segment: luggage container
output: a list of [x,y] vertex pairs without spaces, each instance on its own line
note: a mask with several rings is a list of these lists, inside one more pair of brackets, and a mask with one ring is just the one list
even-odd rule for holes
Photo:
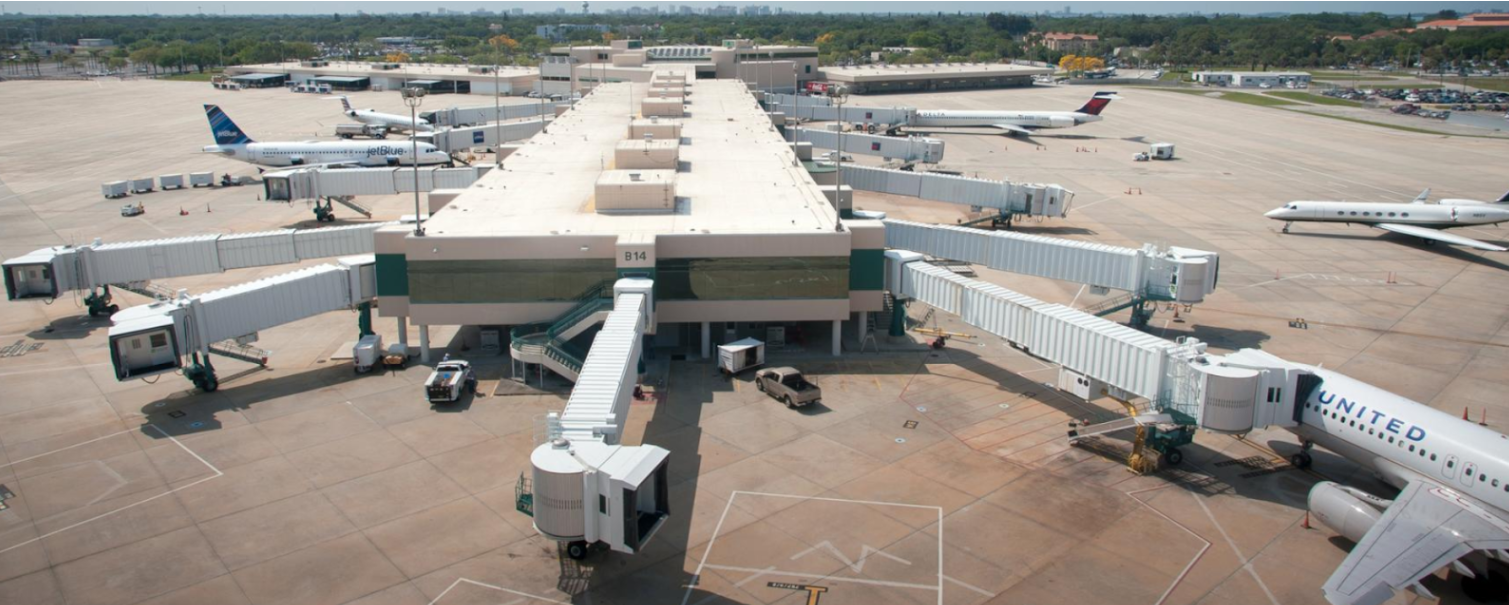
[[154,179],[149,177],[147,178],[142,178],[132,179],[130,182],[130,191],[133,193],[137,193],[150,192],[154,190]]
[[160,175],[158,178],[159,185],[163,190],[174,189],[180,189],[184,187],[184,179],[182,174],[172,174],[168,175]]
[[355,373],[364,373],[372,371],[382,359],[383,353],[382,339],[380,335],[373,334],[361,337],[353,349],[353,368]]
[[718,361],[719,367],[725,374],[734,375],[748,369],[763,365],[765,360],[765,343],[752,338],[746,338],[741,340],[718,346]]
[[212,187],[214,183],[214,172],[195,172],[189,174],[189,178],[190,186],[195,188],[202,187]]
[[103,196],[108,199],[114,199],[124,197],[128,195],[129,185],[126,181],[113,181],[102,184],[101,188]]

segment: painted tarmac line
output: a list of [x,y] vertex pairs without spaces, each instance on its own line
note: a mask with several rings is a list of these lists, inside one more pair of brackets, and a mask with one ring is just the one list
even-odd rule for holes
[[708,569],[765,575],[775,575],[817,579],[830,582],[863,584],[896,588],[903,588],[934,591],[941,590],[938,586],[923,584],[856,578],[837,577],[827,574],[788,571],[772,568],[756,568],[708,564]]
[[512,601],[505,605],[522,602],[524,598],[562,605],[571,605],[570,602],[558,600],[522,592],[464,578],[458,578],[427,605],[435,605],[456,587],[463,583],[515,595],[523,598]]
[[1190,492],[1191,496],[1202,509],[1232,550],[1242,562],[1242,568],[1245,569],[1266,595],[1272,605],[1280,605],[1280,603],[1253,567],[1249,559],[1240,550],[1234,541],[1225,530],[1202,499],[1197,494]]
[[[34,538],[0,550],[0,555],[16,549],[58,534],[172,494],[210,480],[222,477],[224,473],[193,451],[182,444],[179,440],[165,432],[154,424],[147,424],[146,427],[150,427],[168,439],[216,474],[145,499],[38,536]],[[28,458],[17,462],[22,462],[40,457],[67,450],[135,430],[129,429],[124,431],[70,446]]]
[[[728,500],[691,580],[687,585],[681,605],[688,605],[693,589],[698,586],[704,570],[710,569],[768,575],[771,568],[747,568],[717,565],[707,563],[728,512],[739,495],[745,495],[869,505],[935,510],[938,516],[938,582],[936,586],[874,580],[835,578],[831,576],[790,572],[777,572],[787,575],[818,578],[833,581],[933,590],[938,593],[938,605],[943,605],[944,595],[944,582],[948,579],[943,573],[943,509],[939,506],[861,500],[734,490]],[[702,605],[710,596],[690,605]],[[984,592],[975,587],[964,585],[972,590]]]

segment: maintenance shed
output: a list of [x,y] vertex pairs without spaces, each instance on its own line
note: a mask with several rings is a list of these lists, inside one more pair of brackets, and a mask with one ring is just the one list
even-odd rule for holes
[[312,83],[329,85],[333,91],[361,91],[366,90],[371,87],[371,83],[370,78],[366,77],[346,76],[319,76],[310,80]]

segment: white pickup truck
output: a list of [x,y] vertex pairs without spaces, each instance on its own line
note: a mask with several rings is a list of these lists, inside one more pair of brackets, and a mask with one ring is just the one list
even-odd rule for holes
[[477,385],[477,380],[472,368],[468,362],[460,360],[446,360],[437,365],[435,369],[425,383],[425,389],[428,401],[434,403],[445,403],[458,401],[464,392],[469,391],[475,393]]

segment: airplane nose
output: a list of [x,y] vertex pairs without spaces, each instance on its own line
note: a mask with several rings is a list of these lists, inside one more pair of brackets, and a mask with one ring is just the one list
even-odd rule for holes
[[1284,210],[1285,209],[1279,208],[1281,209],[1276,209],[1266,212],[1263,216],[1270,218],[1280,218]]

